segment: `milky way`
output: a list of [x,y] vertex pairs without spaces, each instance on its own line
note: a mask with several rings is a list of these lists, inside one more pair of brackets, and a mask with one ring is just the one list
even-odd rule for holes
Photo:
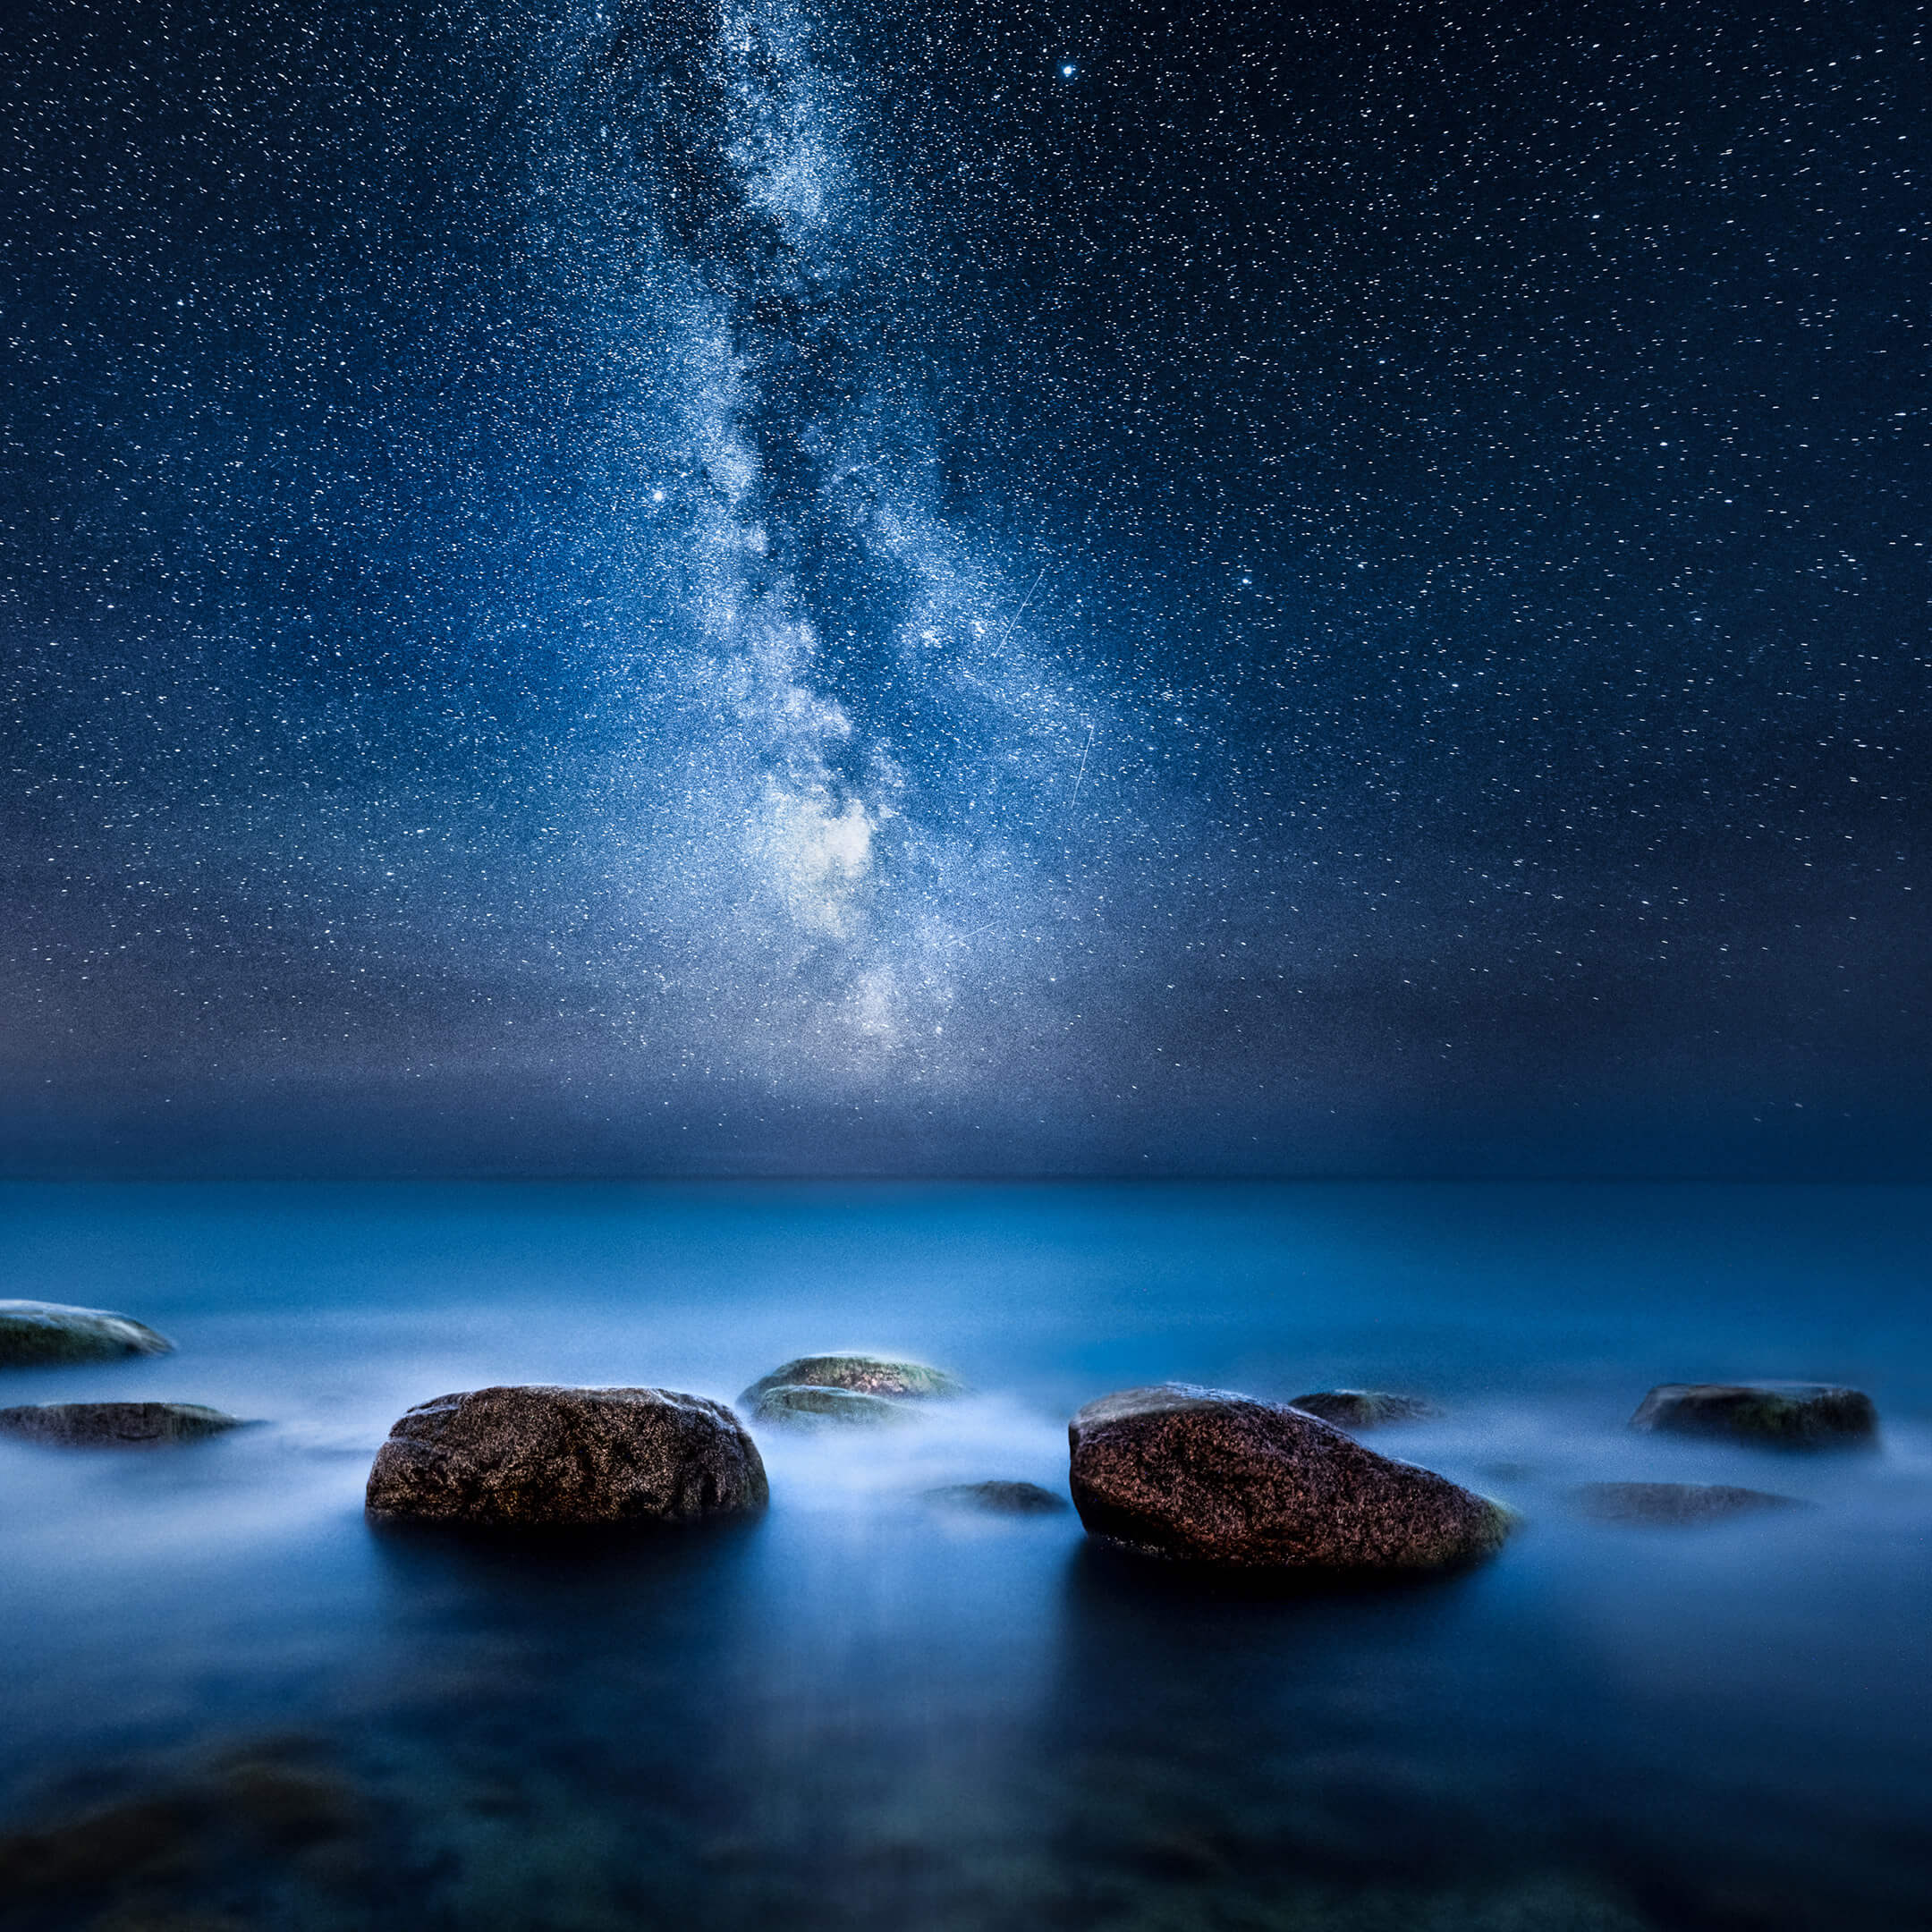
[[340,7],[283,0],[205,15],[167,4],[40,11],[8,29],[4,446],[4,1157],[13,1168],[165,1171],[1914,1170],[1923,1157],[1926,690],[1925,55],[1911,11],[1348,13],[780,4]]

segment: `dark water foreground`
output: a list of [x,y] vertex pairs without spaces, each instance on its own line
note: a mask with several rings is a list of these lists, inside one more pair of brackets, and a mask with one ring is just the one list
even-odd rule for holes
[[[0,1292],[125,1309],[177,1338],[174,1358],[0,1377],[0,1402],[115,1395],[212,1402],[263,1426],[187,1449],[97,1454],[0,1445],[0,1925],[102,1932],[690,1927],[1334,1928],[1906,1928],[1932,1921],[1932,1194],[1893,1189],[1368,1187],[0,1189]],[[1374,1439],[1516,1504],[1528,1527],[1496,1563],[1428,1585],[1290,1595],[1210,1590],[1086,1546],[1072,1516],[985,1520],[926,1501],[933,1486],[999,1477],[1063,1486],[1065,1414],[1093,1394],[1170,1376],[1284,1395],[1341,1381],[1424,1390],[1447,1412]],[[370,1530],[360,1505],[369,1457],[402,1406],[486,1381],[655,1382],[724,1396],[790,1354],[849,1344],[908,1351],[959,1368],[982,1393],[913,1429],[797,1442],[765,1435],[774,1507],[751,1525],[536,1546]],[[1630,1436],[1623,1424],[1653,1381],[1776,1375],[1849,1380],[1872,1391],[1885,1419],[1877,1453],[1796,1457]],[[1593,1479],[1711,1480],[1779,1490],[1813,1506],[1676,1530],[1589,1521],[1569,1492]]]

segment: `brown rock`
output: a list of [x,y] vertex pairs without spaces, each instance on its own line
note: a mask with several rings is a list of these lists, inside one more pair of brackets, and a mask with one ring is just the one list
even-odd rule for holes
[[410,1410],[394,1426],[372,1466],[365,1500],[372,1515],[519,1527],[682,1521],[762,1508],[769,1498],[766,1473],[756,1445],[729,1408],[699,1396],[663,1389],[499,1386],[440,1397]]
[[165,1402],[119,1402],[38,1404],[0,1409],[0,1432],[51,1446],[73,1447],[160,1445],[202,1439],[242,1426],[241,1419],[203,1405]]
[[1113,1394],[1084,1407],[1070,1423],[1072,1498],[1088,1532],[1165,1556],[1243,1567],[1328,1571],[1430,1569],[1474,1559],[1499,1548],[1513,1521],[1511,1512],[1434,1472],[1379,1455],[1329,1424],[1292,1407],[1187,1385],[1168,1385]]
[[1795,1382],[1765,1382],[1743,1385],[1660,1385],[1652,1389],[1631,1419],[1631,1427],[1636,1429],[1722,1437],[1772,1446],[1809,1448],[1871,1443],[1877,1436],[1877,1415],[1868,1395],[1850,1387]]

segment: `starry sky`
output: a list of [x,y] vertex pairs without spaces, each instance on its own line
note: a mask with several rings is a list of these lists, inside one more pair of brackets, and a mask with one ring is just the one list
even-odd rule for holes
[[0,63],[0,1171],[13,1173],[1932,1174],[1928,877],[1927,19],[1887,4],[1201,5],[912,0],[20,0]]

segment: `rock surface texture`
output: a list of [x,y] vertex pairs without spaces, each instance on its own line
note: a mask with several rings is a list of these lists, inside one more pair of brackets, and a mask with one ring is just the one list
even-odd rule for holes
[[1293,1398],[1290,1406],[1345,1428],[1367,1428],[1391,1423],[1428,1419],[1440,1413],[1434,1404],[1416,1396],[1377,1391],[1339,1389],[1314,1392]]
[[1509,1511],[1436,1473],[1379,1455],[1326,1422],[1292,1407],[1180,1384],[1111,1394],[1081,1409],[1070,1424],[1072,1494],[1088,1532],[1166,1557],[1252,1569],[1335,1572],[1434,1569],[1470,1561],[1498,1549],[1513,1524]]
[[1686,1525],[1714,1521],[1738,1514],[1801,1506],[1795,1498],[1735,1486],[1644,1482],[1598,1482],[1580,1486],[1573,1494],[1583,1514],[1602,1521],[1671,1525]]
[[769,1498],[766,1471],[755,1444],[730,1409],[702,1397],[656,1388],[577,1388],[537,1385],[494,1387],[440,1397],[410,1410],[396,1422],[370,1470],[366,1501],[373,1515],[504,1527],[584,1526],[650,1521],[670,1523],[762,1508]]
[[949,1507],[970,1509],[989,1513],[1014,1515],[1038,1515],[1064,1513],[1069,1505],[1063,1498],[1040,1486],[1026,1481],[994,1479],[942,1487],[927,1492],[929,1500]]
[[1878,1417],[1868,1394],[1848,1387],[1794,1382],[1768,1382],[1745,1385],[1659,1385],[1651,1390],[1631,1419],[1632,1428],[1718,1437],[1776,1446],[1809,1448],[1868,1444],[1876,1439]]
[[205,1405],[156,1401],[41,1404],[0,1409],[0,1433],[38,1443],[59,1446],[148,1446],[199,1440],[242,1426],[242,1419]]
[[0,1367],[49,1365],[171,1352],[174,1343],[145,1325],[114,1312],[32,1301],[0,1300]]
[[795,1427],[816,1427],[826,1424],[889,1425],[911,1419],[910,1408],[900,1401],[852,1390],[812,1385],[786,1385],[767,1390],[747,1406],[755,1420]]
[[964,1385],[949,1373],[928,1365],[863,1353],[835,1353],[794,1359],[752,1383],[739,1396],[739,1405],[752,1411],[767,1394],[785,1386],[806,1386],[846,1391],[886,1398],[915,1399],[952,1396],[964,1393]]

